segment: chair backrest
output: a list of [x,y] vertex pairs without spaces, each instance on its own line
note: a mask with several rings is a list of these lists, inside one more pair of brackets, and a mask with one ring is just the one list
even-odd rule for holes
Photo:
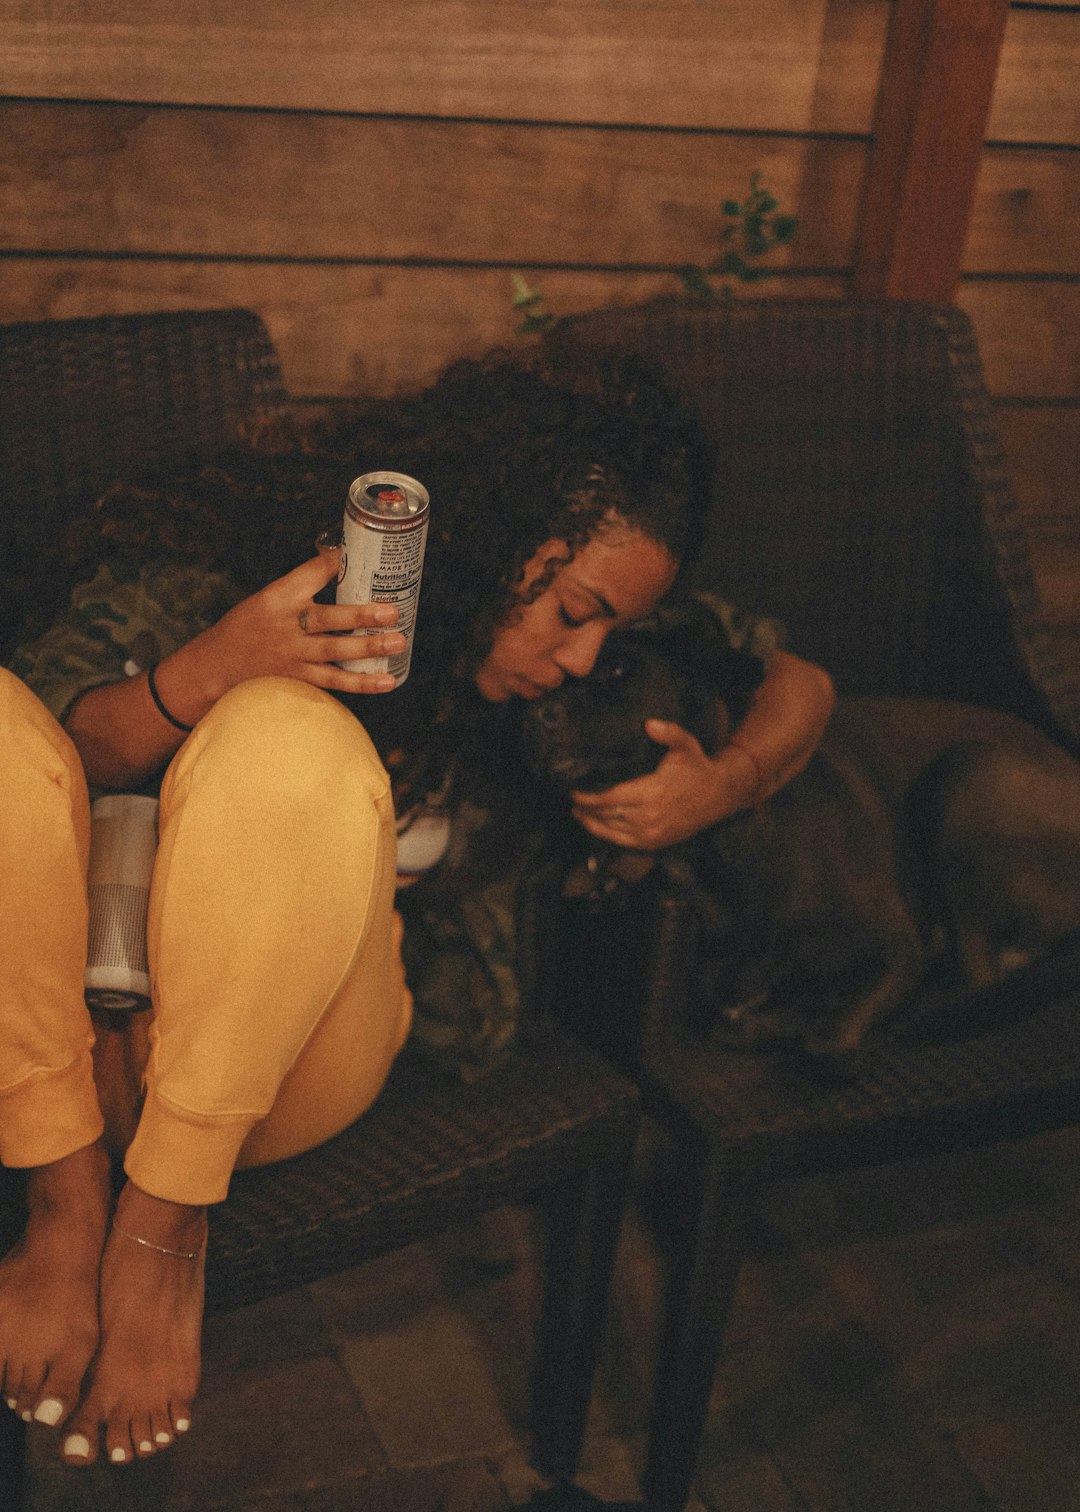
[[261,319],[248,310],[233,309],[126,315],[0,325],[0,543],[4,590],[0,612],[0,659],[28,618],[47,620],[68,585],[57,583],[56,560],[51,549],[67,521],[117,478],[145,469],[183,465],[212,456],[240,440],[256,418],[277,408],[285,399],[278,359]]
[[703,547],[688,577],[731,598],[742,608],[777,615],[787,624],[790,648],[828,668],[842,693],[950,697],[1006,708],[1070,738],[1080,738],[1080,720],[1041,617],[1037,593],[970,324],[958,309],[913,303],[773,299],[697,307],[678,299],[567,318],[548,331],[545,346],[556,370],[579,370],[594,352],[630,351],[653,358],[697,409],[715,451],[714,484]]

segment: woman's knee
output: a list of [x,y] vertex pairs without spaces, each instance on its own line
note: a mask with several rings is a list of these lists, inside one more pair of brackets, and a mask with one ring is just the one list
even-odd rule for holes
[[0,667],[0,727],[6,736],[0,744],[0,769],[6,778],[4,785],[9,795],[28,775],[43,777],[67,790],[81,810],[88,806],[85,777],[76,747],[67,733],[32,690],[9,670]]
[[265,677],[247,680],[228,691],[200,723],[195,734],[174,758],[163,792],[163,802],[168,803],[171,790],[197,767],[217,785],[231,786],[248,802],[257,796],[260,806],[308,807],[313,801],[334,806],[364,797],[373,801],[388,794],[389,778],[363,726],[329,693],[293,678]]

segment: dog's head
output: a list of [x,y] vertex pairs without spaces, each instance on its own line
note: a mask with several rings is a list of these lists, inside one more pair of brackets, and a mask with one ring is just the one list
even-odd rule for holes
[[678,605],[664,606],[638,625],[609,633],[592,672],[584,679],[567,679],[560,687],[527,705],[523,725],[526,759],[535,775],[562,791],[600,791],[654,770],[666,749],[648,738],[644,726],[649,717],[676,722],[691,732],[712,755],[742,717],[763,675],[759,659],[731,648],[716,617],[703,605],[691,600]]

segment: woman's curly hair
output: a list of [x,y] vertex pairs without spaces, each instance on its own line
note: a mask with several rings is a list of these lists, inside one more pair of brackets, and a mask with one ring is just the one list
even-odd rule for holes
[[[90,567],[108,553],[191,561],[227,572],[243,593],[253,592],[313,554],[316,533],[341,521],[348,484],[358,474],[388,467],[420,479],[431,493],[431,517],[412,669],[408,683],[391,700],[364,700],[365,724],[375,703],[430,708],[445,694],[449,673],[461,684],[485,656],[496,628],[513,611],[523,568],[543,543],[557,538],[576,550],[613,514],[683,559],[695,539],[708,463],[696,422],[652,366],[634,358],[596,359],[570,383],[498,353],[485,361],[457,363],[426,391],[406,398],[366,402],[345,417],[303,425],[277,422],[249,449],[181,474],[116,485],[75,528],[68,543],[79,566]],[[542,592],[555,567],[534,588]]]

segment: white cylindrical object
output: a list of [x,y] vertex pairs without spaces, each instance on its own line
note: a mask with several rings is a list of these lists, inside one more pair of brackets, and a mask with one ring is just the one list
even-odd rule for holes
[[150,886],[157,847],[158,800],[138,795],[107,795],[91,805],[91,837],[88,876],[89,927],[87,964],[84,979],[85,998],[89,1006],[123,1012],[145,1008],[150,1005],[150,983],[146,936]]

